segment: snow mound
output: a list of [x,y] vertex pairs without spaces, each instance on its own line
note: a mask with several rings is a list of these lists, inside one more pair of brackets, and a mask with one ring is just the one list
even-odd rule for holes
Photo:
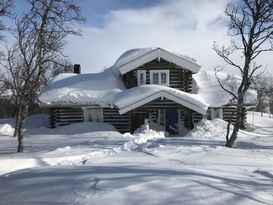
[[14,130],[14,128],[9,124],[0,124],[0,135],[13,136]]
[[157,146],[155,141],[159,139],[165,138],[165,136],[164,132],[160,132],[150,129],[146,129],[140,130],[143,128],[141,128],[137,130],[139,132],[135,132],[132,136],[130,133],[126,133],[125,132],[124,137],[129,137],[134,139],[130,140],[127,142],[117,150],[115,151],[142,151],[147,147],[155,147]]
[[[225,138],[226,134],[226,132],[227,122],[224,121],[220,119],[215,119],[211,121],[209,120],[203,120],[196,125],[194,129],[187,133],[188,134],[184,137],[204,138]],[[231,127],[232,129],[232,124]]]

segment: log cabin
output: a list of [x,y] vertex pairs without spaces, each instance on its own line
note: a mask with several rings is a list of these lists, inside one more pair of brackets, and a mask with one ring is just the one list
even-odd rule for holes
[[[114,65],[99,73],[80,74],[80,66],[75,64],[75,74],[64,73],[57,76],[44,88],[39,96],[40,106],[49,108],[51,128],[72,123],[87,121],[111,123],[120,133],[133,132],[144,123],[145,119],[149,120],[150,128],[157,130],[166,132],[170,135],[183,135],[197,123],[205,117],[209,119],[219,118],[229,121],[234,122],[235,118],[235,110],[231,96],[229,96],[221,89],[213,72],[204,71],[200,71],[201,66],[193,59],[183,55],[171,52],[161,48],[143,48],[128,50],[118,58]],[[256,93],[250,89],[245,100],[245,118],[247,108],[255,105],[256,99]],[[234,75],[228,74],[223,74],[218,78],[228,85],[238,83],[239,78]],[[245,120],[240,127],[245,128]]]

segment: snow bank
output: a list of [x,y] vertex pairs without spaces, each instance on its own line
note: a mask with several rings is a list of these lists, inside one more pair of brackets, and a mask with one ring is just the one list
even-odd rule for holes
[[[209,120],[203,120],[197,124],[196,124],[195,128],[188,132],[185,137],[204,138],[220,138],[225,139],[226,133],[227,122],[224,121],[220,119],[215,119],[211,121]],[[232,125],[231,126],[232,128]]]
[[[121,151],[119,150],[126,151],[139,151],[140,149],[142,152],[146,145],[149,147],[153,146],[153,142],[151,141],[155,141],[158,139],[166,138],[164,132],[160,132],[150,129],[149,128],[148,122],[146,122],[131,135],[130,133],[126,133],[122,135],[125,137],[132,138],[132,140],[130,140],[117,150],[115,151]],[[147,143],[149,141],[152,143]]]
[[[193,77],[196,82],[198,86],[197,94],[202,97],[202,99],[210,105],[210,107],[220,107],[229,103],[229,102],[232,98],[232,96],[230,95],[221,88],[213,71],[201,71],[198,73],[193,75]],[[241,81],[241,77],[237,75],[223,72],[218,72],[217,75],[220,81],[225,88],[232,91],[238,87]],[[248,90],[245,96],[244,100],[246,104],[256,104],[257,98],[257,94],[255,90]]]
[[13,136],[14,130],[14,128],[9,124],[0,124],[0,135]]

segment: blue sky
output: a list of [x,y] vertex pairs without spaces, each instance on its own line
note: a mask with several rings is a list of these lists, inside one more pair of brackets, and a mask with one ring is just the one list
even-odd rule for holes
[[86,17],[86,25],[100,27],[102,27],[107,23],[105,18],[109,12],[117,10],[132,9],[138,9],[151,7],[159,4],[163,2],[163,0],[77,0],[80,5],[82,10],[82,14]]
[[[67,40],[68,43],[65,49],[66,56],[67,54],[72,62],[82,64],[82,72],[98,72],[114,64],[117,58],[128,49],[144,47],[161,47],[196,59],[203,69],[208,70],[212,70],[219,65],[224,65],[224,62],[215,53],[212,49],[213,41],[227,45],[230,40],[227,33],[224,11],[228,1],[236,1],[234,0],[74,0],[81,7],[82,15],[86,18],[86,22],[81,26],[82,33],[82,37],[69,37]],[[273,68],[272,57],[272,53],[267,53],[259,57],[258,61],[269,68]],[[15,0],[17,13],[19,13],[26,8],[24,0]],[[242,63],[242,58],[238,55],[235,60]]]

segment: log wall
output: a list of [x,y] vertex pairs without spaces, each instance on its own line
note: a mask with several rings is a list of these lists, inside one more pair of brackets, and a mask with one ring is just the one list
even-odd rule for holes
[[127,89],[131,88],[136,87],[138,86],[137,81],[137,70],[146,70],[146,84],[150,84],[150,70],[169,70],[169,87],[175,88],[186,92],[191,92],[192,88],[192,72],[188,70],[182,68],[174,64],[161,59],[159,63],[157,60],[152,61],[141,66],[123,75],[123,80],[125,85]]
[[[236,112],[236,107],[229,106],[223,107],[223,120],[227,121],[228,122],[229,122],[231,118],[231,123],[234,124],[235,124],[236,120],[237,110]],[[242,129],[246,129],[247,117],[247,112],[246,108],[243,108],[243,121],[241,123],[240,128]]]
[[50,110],[50,127],[53,128],[59,126],[67,125],[73,123],[79,122],[83,122],[84,120],[83,112],[81,108],[54,108]]
[[112,124],[118,131],[122,133],[129,132],[130,132],[130,114],[129,112],[122,115],[119,114],[118,109],[104,108],[103,110],[104,122],[106,122]]

